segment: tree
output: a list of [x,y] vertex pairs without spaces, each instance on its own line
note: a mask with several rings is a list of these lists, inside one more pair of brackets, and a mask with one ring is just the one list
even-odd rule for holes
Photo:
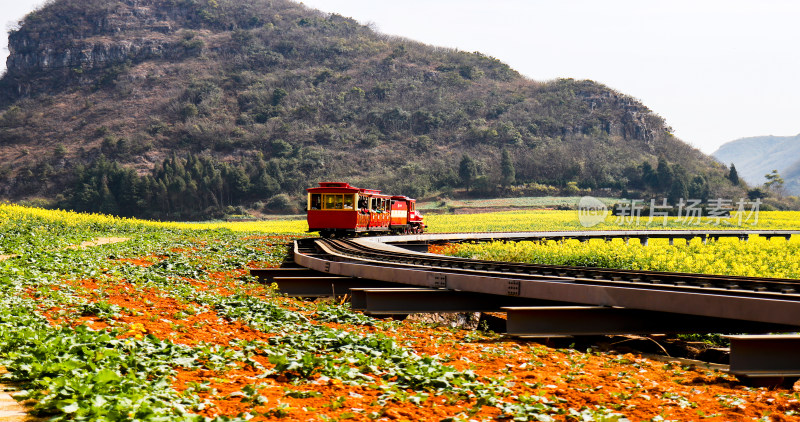
[[673,178],[674,174],[671,168],[663,156],[659,158],[657,167],[656,172],[657,172],[658,188],[663,192],[667,192],[671,186],[673,182]]
[[673,204],[677,203],[682,198],[687,200],[688,194],[688,189],[684,178],[676,178],[673,182],[670,188],[668,195],[668,201]]
[[782,196],[783,192],[784,180],[778,173],[777,169],[773,169],[771,173],[766,174],[765,177],[768,181],[763,185],[767,190],[771,190],[779,196]]
[[238,202],[248,194],[251,188],[251,184],[249,176],[243,167],[233,165],[229,174],[228,182],[231,188],[232,198],[231,203]]
[[641,179],[645,188],[653,188],[657,187],[658,183],[658,179],[657,174],[649,162],[645,161],[641,166]]
[[747,194],[749,199],[752,201],[766,197],[766,192],[759,188],[756,188],[749,190]]
[[730,170],[729,175],[728,173],[728,178],[732,183],[733,185],[737,185],[737,187],[740,183],[740,180],[738,174],[738,173],[733,163],[731,163]]
[[478,174],[477,164],[475,162],[469,155],[463,154],[459,167],[459,176],[463,185],[469,189],[472,185],[476,178]]
[[688,188],[688,192],[689,198],[694,199],[699,199],[703,202],[707,202],[710,193],[707,181],[703,177],[698,175],[693,178]]
[[272,196],[280,190],[280,186],[278,182],[272,177],[267,173],[266,169],[263,169],[258,175],[255,181],[254,186],[255,192],[258,196],[267,198]]
[[272,105],[277,107],[288,94],[284,89],[280,88],[277,88],[273,90],[272,97]]
[[514,165],[509,152],[504,148],[502,152],[501,167],[501,174],[502,172],[501,184],[503,187],[507,187],[515,183],[515,170]]
[[108,181],[107,176],[103,175],[100,181],[98,190],[99,194],[99,198],[100,202],[99,211],[106,214],[118,215],[118,206],[115,199],[108,186]]
[[672,182],[667,193],[669,203],[677,203],[682,198],[686,199],[688,196],[688,175],[685,169],[677,163],[671,167]]

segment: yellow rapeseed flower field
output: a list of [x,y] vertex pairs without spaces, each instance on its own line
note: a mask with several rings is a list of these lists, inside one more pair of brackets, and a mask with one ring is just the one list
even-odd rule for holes
[[784,230],[800,229],[800,212],[790,211],[763,211],[758,214],[758,222],[753,226],[754,218],[739,225],[737,217],[722,219],[719,224],[706,218],[699,224],[684,224],[675,217],[668,217],[666,227],[659,218],[648,225],[648,217],[643,215],[637,224],[617,224],[616,217],[609,215],[602,224],[587,228],[581,225],[577,211],[534,210],[530,211],[513,211],[489,213],[452,215],[448,214],[431,214],[425,216],[430,232],[442,233],[461,232],[493,232],[583,230],[658,230],[662,229],[675,230]]
[[301,233],[307,231],[308,227],[305,219],[272,220],[240,222],[163,222],[126,218],[122,218],[99,214],[74,212],[27,207],[11,204],[0,204],[0,226],[12,221],[21,221],[33,219],[38,219],[44,222],[56,222],[68,226],[142,226],[158,228],[193,230],[203,230],[226,229],[239,232],[258,232],[282,234],[295,233]]
[[[794,236],[792,240],[755,238],[748,242],[726,239],[704,245],[698,240],[685,244],[681,241],[671,246],[664,240],[651,240],[647,248],[633,241],[628,245],[621,241],[604,242],[599,240],[583,243],[576,241],[536,243],[528,242],[461,246],[453,253],[493,260],[638,269],[772,277],[800,278],[800,236]],[[298,234],[308,231],[305,218],[246,222],[161,222],[121,218],[104,215],[40,209],[0,203],[0,253],[21,253],[35,248],[52,249],[80,243],[102,234],[135,230],[142,228],[173,230],[229,230],[239,232],[279,234]],[[541,210],[455,215],[427,215],[428,232],[491,232],[584,230],[575,211],[555,211]],[[736,225],[734,221],[724,221],[720,224],[683,225],[672,217],[666,225],[645,225],[646,218],[638,225],[618,225],[611,216],[591,230],[628,230],[667,229],[705,230],[738,229],[761,230],[800,229],[800,212],[772,212],[760,212],[758,225]]]
[[[504,243],[500,242],[480,245],[454,245],[444,251],[455,255],[490,260],[565,265],[577,265],[613,268],[786,278],[800,278],[800,236],[795,236],[788,242],[781,238],[769,240],[753,236],[749,242],[742,242],[737,239],[724,239],[706,244],[697,239],[687,244],[681,240],[671,247],[666,240],[650,239],[649,246],[642,246],[635,240],[626,245],[621,239],[610,242],[599,240],[582,243],[576,240],[561,242],[549,241],[542,244],[532,242]],[[427,219],[431,232],[479,232],[612,230],[800,230],[800,212],[764,211],[759,213],[757,225],[751,224],[754,219],[739,225],[737,218],[723,219],[717,224],[706,219],[700,224],[686,225],[671,216],[666,226],[658,223],[647,225],[648,217],[642,217],[639,224],[617,224],[615,216],[608,216],[604,222],[588,229],[581,225],[576,211],[543,211],[517,211],[483,214],[445,215],[430,215]]]
[[[602,223],[588,229],[581,225],[576,211],[534,210],[455,215],[449,214],[430,214],[425,216],[429,232],[437,233],[460,232],[556,231],[563,230],[655,230],[659,229],[686,230],[713,230],[734,229],[757,230],[800,229],[800,212],[766,211],[760,213],[757,225],[745,224],[739,226],[734,219],[724,220],[718,225],[707,222],[697,225],[682,224],[671,217],[666,227],[660,224],[647,225],[647,218],[643,217],[638,225],[634,224],[623,225],[615,223],[615,217],[610,216]],[[301,217],[291,219],[238,222],[162,222],[114,217],[105,215],[42,209],[9,204],[0,204],[0,225],[12,220],[25,219],[39,219],[69,225],[136,225],[180,229],[226,229],[239,232],[301,233],[309,230],[306,221]]]
[[778,278],[800,278],[800,236],[795,236],[789,241],[779,238],[768,239],[761,237],[752,237],[748,242],[732,238],[725,238],[705,244],[698,238],[688,243],[681,240],[670,246],[667,239],[651,239],[647,247],[634,240],[627,244],[619,238],[612,241],[594,240],[583,243],[577,240],[534,242],[472,244],[454,245],[444,251],[453,255],[488,260],[535,263],[557,265],[571,265],[639,270],[663,271]]

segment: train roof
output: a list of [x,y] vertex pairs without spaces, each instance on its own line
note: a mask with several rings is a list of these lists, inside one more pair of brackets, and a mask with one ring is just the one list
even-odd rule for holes
[[391,199],[396,200],[411,201],[415,201],[415,199],[406,196],[400,195],[395,195],[391,197]]
[[358,193],[366,195],[378,195],[388,197],[388,195],[382,194],[380,190],[366,189],[359,188],[352,186],[345,182],[319,182],[320,187],[308,188],[307,191],[311,193]]

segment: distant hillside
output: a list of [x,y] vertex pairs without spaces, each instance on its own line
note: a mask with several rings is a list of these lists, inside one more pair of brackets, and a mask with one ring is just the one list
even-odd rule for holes
[[[436,47],[377,33],[351,19],[334,14],[324,14],[288,0],[54,0],[29,15],[10,33],[7,69],[0,82],[0,196],[11,199],[44,198],[73,209],[170,218],[210,215],[230,205],[283,208],[302,202],[303,189],[322,180],[347,180],[354,184],[418,196],[468,191],[481,196],[570,193],[581,190],[671,192],[676,195],[732,195],[741,193],[725,179],[726,168],[674,137],[661,118],[635,99],[592,81],[561,80],[532,82],[490,56]],[[661,157],[661,179],[653,177]]]
[[776,169],[785,180],[787,193],[800,196],[800,134],[792,137],[768,136],[743,138],[729,142],[721,146],[712,156],[727,165],[734,163],[740,177],[752,185],[763,185],[766,181],[764,175]]
[[795,163],[788,167],[784,169],[781,174],[785,181],[787,193],[800,196],[800,157]]

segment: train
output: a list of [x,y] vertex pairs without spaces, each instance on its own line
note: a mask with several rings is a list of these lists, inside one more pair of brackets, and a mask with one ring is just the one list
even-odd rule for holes
[[308,188],[307,217],[309,232],[319,232],[321,236],[326,238],[355,236],[365,234],[408,234],[423,233],[426,227],[423,217],[416,208],[416,200],[405,196],[391,195],[384,194],[379,190],[357,188],[345,182],[320,182],[318,187]]

